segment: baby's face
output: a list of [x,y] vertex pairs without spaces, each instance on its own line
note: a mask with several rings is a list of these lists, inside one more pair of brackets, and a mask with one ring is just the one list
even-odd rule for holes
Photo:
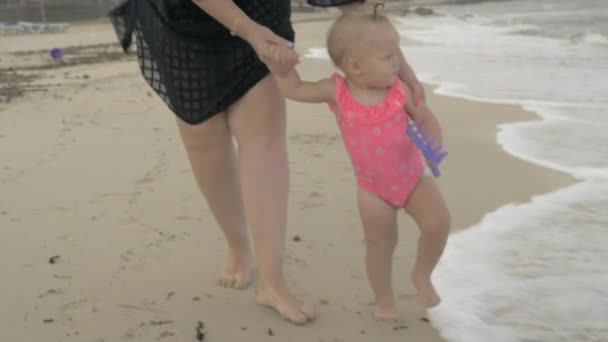
[[391,87],[397,78],[400,68],[399,43],[399,37],[397,32],[383,32],[376,36],[374,40],[367,40],[366,44],[361,44],[361,48],[366,50],[366,58],[361,59],[361,75],[363,80],[369,87],[380,88]]

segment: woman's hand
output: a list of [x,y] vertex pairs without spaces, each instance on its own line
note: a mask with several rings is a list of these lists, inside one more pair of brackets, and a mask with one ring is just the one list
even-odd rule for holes
[[[232,1],[215,1],[193,0],[200,8],[222,24],[235,35],[240,37],[252,46],[261,61],[268,65],[272,64],[281,70],[290,70],[297,63],[298,57],[293,48],[293,43],[288,41],[277,35],[268,28],[257,23],[249,17]],[[277,47],[273,52],[272,47]]]
[[338,6],[338,8],[342,13],[347,14],[351,14],[355,13],[360,14],[374,14],[376,6],[380,5],[384,5],[385,0],[368,0],[363,2],[357,1],[346,5]]
[[268,28],[251,21],[251,25],[243,26],[242,33],[237,31],[237,34],[247,41],[251,45],[262,62],[273,65],[273,69],[283,72],[289,71],[294,65],[298,63],[298,55],[293,49],[293,43],[277,35]]

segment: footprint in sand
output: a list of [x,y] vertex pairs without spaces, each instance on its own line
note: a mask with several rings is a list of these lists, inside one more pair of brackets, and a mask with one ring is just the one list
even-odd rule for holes
[[160,179],[167,174],[168,166],[164,163],[159,163],[156,165],[144,175],[144,177],[136,181],[135,183],[139,185],[152,183]]
[[314,144],[327,146],[333,144],[338,140],[339,136],[335,135],[331,135],[324,133],[318,134],[298,134],[289,138],[289,140],[294,142],[306,144]]
[[288,262],[292,262],[300,266],[307,267],[308,267],[308,264],[306,260],[302,259],[296,257],[291,254],[287,254],[286,257],[285,257]]
[[364,280],[365,279],[365,275],[362,273],[358,271],[351,271],[351,273],[350,274],[352,279],[360,280]]
[[76,210],[78,209],[74,208],[59,206],[52,206],[47,208],[49,210],[61,213],[75,213],[78,211]]
[[322,197],[320,193],[316,191],[312,191],[309,193],[309,197],[312,198],[318,198]]
[[323,198],[322,197],[322,196],[319,192],[315,191],[311,191],[308,195],[308,198],[315,199],[314,201],[303,201],[300,206],[300,209],[306,209],[322,207],[326,204],[322,201],[318,201]]
[[398,299],[404,300],[408,300],[417,298],[417,295],[414,293],[406,293],[398,295]]
[[87,298],[82,298],[77,300],[69,302],[61,306],[60,310],[63,312],[74,311],[79,309],[86,305],[89,301]]
[[[154,335],[159,336],[155,339],[160,340],[166,338],[176,336],[173,332],[168,330],[173,326],[173,320],[151,320],[153,321],[144,322],[140,323],[138,327],[129,328],[123,335],[126,339],[132,339],[136,337],[144,338],[145,335]],[[158,329],[165,330],[158,333]]]
[[332,338],[321,338],[320,337],[319,342],[344,342],[345,340],[340,338],[334,337]]
[[38,299],[42,299],[49,296],[59,296],[63,295],[63,291],[60,289],[50,289],[42,293],[37,296]]
[[325,205],[322,203],[302,203],[300,206],[300,210],[309,209],[317,208],[322,207]]
[[88,202],[91,204],[98,204],[105,201],[115,201],[116,199],[123,198],[128,199],[134,196],[141,194],[140,192],[133,192],[129,193],[108,193],[100,194]]

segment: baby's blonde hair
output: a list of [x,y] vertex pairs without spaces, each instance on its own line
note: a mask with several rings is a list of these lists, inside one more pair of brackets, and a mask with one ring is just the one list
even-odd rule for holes
[[388,29],[397,32],[389,17],[376,13],[374,14],[343,14],[333,23],[327,35],[327,49],[332,62],[337,66],[341,66],[346,56],[356,56],[360,51],[355,48],[363,46],[363,42],[368,42],[375,37],[369,37],[378,29]]

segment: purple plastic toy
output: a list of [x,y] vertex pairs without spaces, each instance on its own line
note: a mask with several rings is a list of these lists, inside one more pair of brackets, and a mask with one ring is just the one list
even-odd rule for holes
[[412,140],[418,149],[421,151],[425,158],[434,165],[430,168],[435,178],[441,175],[438,165],[448,154],[446,151],[442,151],[442,146],[440,145],[433,147],[434,139],[428,140],[429,136],[428,132],[425,131],[423,126],[420,125],[420,121],[416,121],[409,124],[406,133]]
[[63,52],[62,50],[58,48],[55,48],[50,51],[50,53],[51,57],[55,60],[61,60],[63,57]]

